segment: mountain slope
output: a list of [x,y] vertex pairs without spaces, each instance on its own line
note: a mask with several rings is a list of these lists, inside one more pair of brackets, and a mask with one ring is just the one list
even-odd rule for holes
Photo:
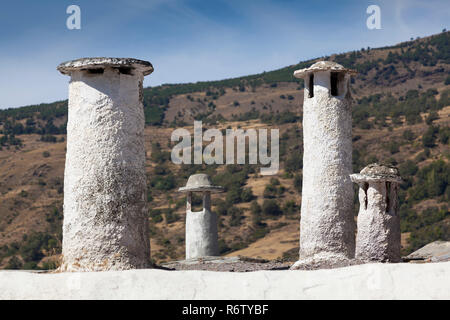
[[[219,215],[219,240],[222,254],[241,254],[272,259],[278,257],[293,260],[297,259],[299,210],[301,200],[302,116],[303,82],[292,77],[293,70],[309,66],[319,58],[274,71],[243,77],[218,81],[157,86],[143,90],[147,126],[145,130],[146,137],[149,213],[153,260],[158,262],[182,258],[184,254],[184,196],[175,192],[178,187],[184,185],[189,175],[198,171],[209,173],[217,184],[225,186],[227,193],[213,196],[214,209]],[[450,220],[447,205],[450,199],[449,132],[450,112],[450,32],[383,48],[362,50],[324,57],[360,71],[351,84],[354,101],[353,112],[354,168],[355,172],[371,162],[382,161],[398,165],[405,180],[400,192],[403,248],[405,254],[432,240],[450,240]],[[65,151],[65,126],[67,114],[67,100],[53,103],[0,111],[0,268],[55,268],[61,247],[62,192]],[[225,128],[279,128],[281,169],[276,177],[260,176],[258,165],[233,166],[173,165],[169,153],[174,144],[169,142],[173,128],[184,126],[192,132],[193,119],[203,120],[204,127]],[[357,200],[355,196],[355,215],[357,211]]]

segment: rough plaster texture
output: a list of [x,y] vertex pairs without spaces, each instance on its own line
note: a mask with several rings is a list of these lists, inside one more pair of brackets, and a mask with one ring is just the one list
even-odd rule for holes
[[302,78],[311,73],[314,73],[322,71],[339,72],[345,73],[351,75],[355,75],[358,73],[354,70],[350,69],[348,69],[337,63],[330,61],[318,61],[309,67],[303,69],[297,70],[294,72],[294,76],[298,78]]
[[224,300],[243,299],[278,299],[282,300],[295,299],[450,299],[450,261],[439,263],[411,264],[406,263],[392,264],[368,264],[336,269],[309,271],[264,271],[240,273],[234,272],[184,271],[165,271],[154,269],[80,273],[43,274],[19,271],[0,271],[0,299],[187,299],[220,299]]
[[63,260],[62,271],[83,271],[118,270],[149,267],[150,250],[146,204],[146,190],[144,132],[144,115],[142,101],[142,92],[143,72],[138,68],[124,70],[127,74],[110,64],[105,65],[95,64],[96,68],[102,67],[103,73],[91,73],[88,69],[92,66],[91,59],[86,59],[86,66],[79,60],[63,64],[57,69],[71,75],[69,90],[69,109],[67,129],[67,148],[64,187]]
[[401,181],[396,168],[392,167],[383,166],[376,164],[371,164],[362,170],[360,174],[351,175],[351,180],[359,184],[359,196],[360,206],[357,223],[357,231],[355,257],[360,260],[367,261],[374,261],[397,262],[401,261],[401,242],[400,219],[398,213],[398,185]]
[[450,261],[450,241],[436,241],[425,245],[425,246],[410,254],[405,258],[408,260],[419,260],[442,261]]
[[308,264],[316,262],[345,260],[354,257],[355,243],[354,235],[356,226],[353,217],[353,194],[352,183],[349,176],[352,171],[352,126],[350,94],[348,90],[349,80],[349,74],[344,74],[340,82],[338,96],[331,96],[330,91],[330,71],[316,71],[314,75],[314,96],[310,98],[308,90],[309,80],[308,72],[299,74],[306,77],[303,111],[303,134],[304,138],[303,179],[300,232],[300,259],[292,268],[297,268],[301,264]]
[[[223,188],[219,186],[213,186],[208,174],[195,174],[190,176],[185,187],[181,187],[178,191],[187,193],[186,224],[185,246],[186,252],[186,259],[192,259],[210,256],[219,256],[217,221],[217,215],[211,211],[211,193],[218,193],[223,191]],[[196,212],[191,211],[192,205],[192,192],[202,192],[203,196],[203,207],[202,211]]]
[[153,67],[150,62],[131,58],[121,58],[99,57],[93,57],[91,58],[82,58],[61,63],[57,68],[60,72],[64,74],[69,75],[74,71],[93,69],[104,68],[130,68],[136,70],[135,74],[141,74],[145,76],[153,72]]

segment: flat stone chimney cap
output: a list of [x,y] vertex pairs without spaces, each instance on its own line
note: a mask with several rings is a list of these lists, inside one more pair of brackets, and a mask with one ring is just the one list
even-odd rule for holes
[[61,63],[56,69],[63,74],[70,75],[71,71],[80,70],[96,69],[108,67],[113,67],[122,68],[120,67],[136,69],[143,73],[144,76],[148,75],[155,70],[150,62],[131,58],[119,58],[97,57],[91,58],[82,58]]
[[367,166],[361,170],[360,174],[354,174],[350,175],[351,180],[356,183],[360,182],[379,181],[384,181],[400,183],[403,182],[396,167],[387,165],[383,165],[376,163]]
[[213,186],[208,175],[206,174],[195,174],[190,176],[185,187],[182,187],[177,191],[182,192],[206,192],[206,191],[214,193],[219,193],[224,191],[222,186]]
[[318,61],[312,65],[308,68],[301,69],[294,72],[294,77],[299,78],[303,78],[308,74],[320,71],[321,71],[344,72],[353,75],[357,74],[357,71],[352,69],[348,69],[337,63],[330,61]]

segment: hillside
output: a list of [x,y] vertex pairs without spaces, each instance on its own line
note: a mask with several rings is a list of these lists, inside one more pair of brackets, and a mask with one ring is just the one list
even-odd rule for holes
[[[450,146],[450,31],[384,48],[368,48],[307,61],[270,72],[219,81],[165,85],[144,89],[144,103],[147,126],[145,130],[146,138],[149,211],[152,257],[157,262],[184,258],[184,223],[185,197],[175,191],[186,182],[189,175],[199,171],[208,173],[215,183],[226,187],[226,194],[213,195],[212,204],[219,217],[220,250],[223,255],[238,255],[295,261],[298,257],[298,249],[302,167],[302,116],[303,82],[292,77],[294,70],[306,67],[318,60],[332,60],[360,72],[352,81],[354,140],[353,164],[355,173],[371,162],[381,161],[398,165],[405,181],[400,190],[400,205],[403,253],[408,253],[429,242],[436,240],[450,240],[450,218],[448,207],[450,196]],[[0,268],[56,268],[61,247],[61,234],[67,100],[0,111]],[[193,120],[202,120],[206,128],[280,128],[280,169],[277,176],[260,176],[259,165],[206,166],[202,165],[175,165],[170,162],[170,136],[175,127],[185,127],[192,132]],[[358,201],[355,195],[355,219]]]

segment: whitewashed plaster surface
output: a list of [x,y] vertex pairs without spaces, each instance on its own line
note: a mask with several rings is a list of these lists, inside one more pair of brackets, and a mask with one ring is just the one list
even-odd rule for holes
[[355,247],[355,225],[353,215],[353,194],[352,183],[349,176],[352,172],[352,125],[350,97],[347,91],[349,79],[348,74],[342,80],[346,84],[340,86],[339,96],[330,96],[330,71],[319,71],[314,73],[314,97],[308,98],[308,76],[306,76],[305,95],[303,107],[303,135],[304,145],[303,168],[303,180],[300,229],[300,260],[294,267],[300,264],[326,261],[331,262],[353,258]]
[[118,270],[134,268],[144,268],[149,266],[150,250],[146,204],[145,152],[144,147],[144,114],[141,100],[143,73],[137,71],[133,74],[124,74],[111,67],[105,67],[103,74],[92,74],[85,71],[71,70],[71,79],[69,89],[69,109],[67,129],[67,151],[65,169],[64,197],[63,258],[62,270],[68,271],[83,270],[87,271],[106,270]]
[[0,271],[0,299],[220,299],[224,300],[243,299],[450,299],[450,261],[439,263],[415,264],[406,263],[392,264],[367,264],[335,269],[308,271],[292,270],[284,271],[263,271],[244,273],[196,271],[167,271],[152,269],[117,271],[45,274],[20,271]]

